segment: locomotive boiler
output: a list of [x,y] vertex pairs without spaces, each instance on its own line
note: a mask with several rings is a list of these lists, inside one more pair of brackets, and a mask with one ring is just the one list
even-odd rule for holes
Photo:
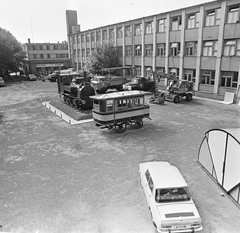
[[89,82],[85,81],[86,80],[85,73],[73,72],[69,72],[61,73],[58,77],[58,91],[59,95],[62,100],[70,105],[75,107],[75,108],[84,110],[85,109],[91,109],[93,105],[93,100],[89,97],[95,95],[95,91],[93,87],[91,86]]

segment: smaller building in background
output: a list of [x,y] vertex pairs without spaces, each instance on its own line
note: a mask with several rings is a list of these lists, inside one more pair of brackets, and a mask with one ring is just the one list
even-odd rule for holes
[[41,75],[47,75],[57,70],[59,70],[66,69],[70,67],[70,60],[68,56],[68,44],[66,41],[55,43],[31,43],[29,38],[27,43],[23,44],[23,49],[26,53],[26,61],[24,66],[24,70],[26,74],[32,73],[38,76]]

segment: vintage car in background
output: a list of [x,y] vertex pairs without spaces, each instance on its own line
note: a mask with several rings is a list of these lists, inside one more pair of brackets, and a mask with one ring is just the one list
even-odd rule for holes
[[29,80],[32,81],[36,81],[37,79],[36,75],[34,74],[29,74],[28,77],[29,75]]
[[0,87],[1,87],[5,86],[5,82],[1,76],[0,78]]
[[152,216],[152,221],[158,232],[196,232],[202,230],[201,218],[197,209],[190,195],[187,184],[177,167],[171,165],[168,162],[154,161],[152,162],[144,162],[139,164],[139,172],[141,184]]

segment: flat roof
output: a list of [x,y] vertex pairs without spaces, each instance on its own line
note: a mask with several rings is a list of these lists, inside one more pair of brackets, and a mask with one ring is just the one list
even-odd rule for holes
[[134,90],[132,91],[127,91],[115,92],[103,94],[100,95],[90,96],[90,98],[98,100],[116,99],[122,99],[124,97],[132,97],[137,96],[135,97],[147,95],[151,94],[150,92]]

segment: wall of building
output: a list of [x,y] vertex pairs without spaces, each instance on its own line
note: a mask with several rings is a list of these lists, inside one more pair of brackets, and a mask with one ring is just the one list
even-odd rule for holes
[[27,73],[33,73],[37,75],[47,75],[55,70],[59,70],[69,68],[70,66],[70,61],[69,57],[68,44],[67,42],[59,43],[32,43],[28,42],[30,43],[23,44],[23,50],[26,52],[27,56],[26,63],[25,61],[26,69]]
[[119,57],[120,64],[124,66],[136,66],[138,69],[138,75],[147,76],[149,67],[156,70],[163,70],[169,73],[173,73],[181,79],[187,79],[193,81],[196,95],[203,97],[211,98],[222,100],[225,92],[234,92],[239,100],[240,72],[240,17],[240,0],[227,0],[223,1],[216,1],[176,10],[133,20],[80,32],[68,35],[69,39],[69,52],[72,63],[76,69],[82,69],[85,59],[96,46],[105,42],[113,42],[118,48],[120,52]]

